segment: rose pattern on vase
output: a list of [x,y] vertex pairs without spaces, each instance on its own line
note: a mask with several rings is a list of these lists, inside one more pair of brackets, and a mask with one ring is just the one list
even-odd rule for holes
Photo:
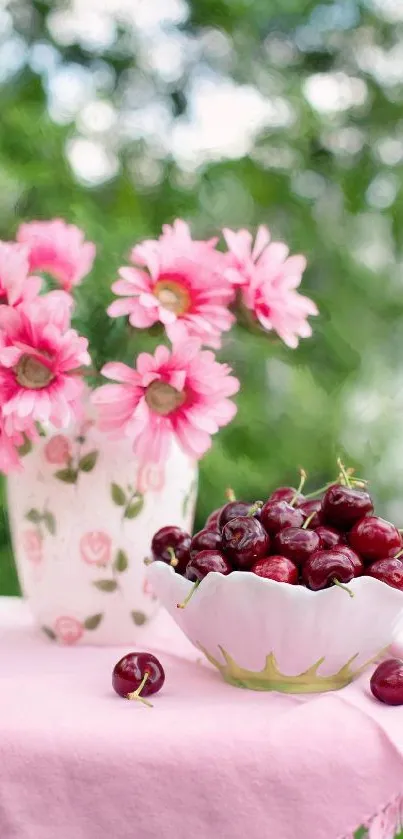
[[56,434],[47,441],[44,448],[44,454],[46,459],[50,464],[59,466],[66,465],[69,463],[71,456],[71,444],[69,439],[64,435],[60,434]]
[[103,613],[98,613],[87,618],[82,622],[71,616],[61,616],[57,618],[52,627],[46,626],[41,627],[45,635],[51,640],[58,640],[61,644],[71,646],[76,644],[83,638],[85,631],[92,631],[98,628],[103,618]]
[[43,560],[43,537],[38,528],[32,527],[22,532],[22,542],[24,551],[28,561],[35,565],[40,565]]
[[[148,555],[152,537],[157,529],[169,523],[191,531],[196,493],[197,465],[178,447],[174,448],[163,469],[140,466],[133,455],[131,443],[125,438],[113,441],[108,439],[90,422],[73,432],[40,437],[23,458],[24,475],[11,475],[8,480],[9,515],[14,549],[21,586],[44,635],[56,642],[72,644],[137,644],[139,636],[159,608],[159,603],[146,577],[144,557]],[[66,469],[74,471],[74,480],[60,478],[60,472]]]
[[112,553],[112,541],[110,536],[106,533],[102,531],[90,531],[82,536],[80,540],[79,547],[82,560],[89,565],[95,565],[99,567],[105,567],[110,562]]
[[145,494],[150,490],[156,492],[160,492],[164,488],[165,480],[165,470],[163,465],[151,463],[146,463],[139,467],[137,478],[137,489],[140,494]]

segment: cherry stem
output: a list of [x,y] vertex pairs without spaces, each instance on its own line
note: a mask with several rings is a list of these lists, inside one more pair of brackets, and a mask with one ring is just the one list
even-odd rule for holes
[[294,506],[295,502],[297,501],[298,497],[302,490],[307,478],[307,474],[304,469],[300,469],[300,482],[298,487],[295,493],[290,502],[290,506]]
[[334,484],[334,480],[333,482],[329,482],[320,488],[308,494],[305,494],[305,498],[306,500],[313,499],[325,491],[331,486]]
[[345,585],[335,578],[333,578],[332,582],[337,586],[342,589],[346,591],[352,599],[355,596],[353,591]]
[[316,511],[313,511],[306,519],[303,525],[302,524],[302,529],[307,529],[311,521],[314,517],[316,515]]
[[227,488],[225,492],[225,495],[228,501],[230,502],[234,502],[236,499],[236,497],[233,489],[231,488]]
[[190,591],[182,603],[177,603],[177,608],[184,609],[187,605],[199,585],[201,581],[202,580],[197,580],[194,584]]
[[402,554],[403,556],[403,548],[392,558],[396,559],[400,557]]
[[349,476],[348,472],[345,468],[340,458],[337,459],[337,464],[340,470],[341,476],[344,483],[346,487],[350,488],[351,486],[350,476]]
[[174,549],[170,546],[166,549],[170,557],[170,566],[175,568],[178,564],[179,561],[176,556]]
[[257,501],[249,508],[248,512],[248,516],[253,517],[257,511],[261,509],[263,506],[263,502],[261,501]]
[[146,672],[143,677],[142,681],[136,691],[127,694],[127,699],[132,700],[136,700],[141,702],[147,706],[152,708],[153,706],[152,704],[140,695],[149,676],[149,672]]

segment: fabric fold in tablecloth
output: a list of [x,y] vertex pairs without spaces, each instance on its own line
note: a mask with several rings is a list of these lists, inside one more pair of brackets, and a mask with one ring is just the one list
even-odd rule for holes
[[0,839],[134,839],[264,839],[351,839],[358,825],[367,824],[371,839],[392,839],[400,818],[400,796],[403,792],[403,708],[390,708],[377,703],[369,694],[367,673],[355,684],[338,693],[300,697],[244,691],[224,684],[215,670],[205,663],[164,613],[141,636],[140,647],[155,652],[166,669],[166,684],[150,709],[121,700],[111,690],[112,665],[127,649],[61,648],[35,635],[24,603],[0,598]]

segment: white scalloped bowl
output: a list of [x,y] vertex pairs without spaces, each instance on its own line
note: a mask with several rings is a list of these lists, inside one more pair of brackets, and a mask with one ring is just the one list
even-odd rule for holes
[[353,598],[336,586],[318,592],[261,578],[251,573],[234,572],[227,576],[212,572],[203,580],[184,609],[177,609],[193,585],[165,563],[157,562],[149,566],[148,575],[153,589],[164,606],[192,643],[204,653],[210,662],[216,666],[225,680],[234,685],[257,690],[274,690],[293,693],[317,692],[341,688],[358,676],[367,665],[382,655],[395,638],[403,618],[403,593],[373,578],[365,577],[355,579],[348,585],[354,593]]

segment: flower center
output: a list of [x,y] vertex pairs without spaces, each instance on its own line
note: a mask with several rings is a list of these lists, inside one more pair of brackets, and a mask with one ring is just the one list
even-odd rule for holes
[[156,380],[151,383],[146,389],[145,398],[147,404],[152,411],[162,416],[166,416],[182,405],[185,400],[185,393],[177,390],[172,386],[162,381]]
[[15,370],[18,383],[22,386],[29,389],[41,389],[46,387],[53,380],[54,376],[51,370],[35,357],[25,354],[20,359]]
[[191,301],[189,292],[182,284],[174,280],[167,279],[160,279],[156,284],[154,288],[154,293],[163,307],[171,311],[177,315],[181,315],[189,310]]

